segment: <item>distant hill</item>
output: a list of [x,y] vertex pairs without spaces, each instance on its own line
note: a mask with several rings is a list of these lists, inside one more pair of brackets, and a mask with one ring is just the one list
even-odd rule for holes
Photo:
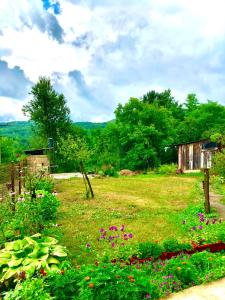
[[[18,138],[24,143],[26,143],[29,137],[31,136],[32,132],[32,122],[26,121],[13,121],[15,122],[0,123],[0,136],[5,136],[15,138],[19,137]],[[97,128],[102,128],[106,127],[107,123],[107,122],[100,123],[84,122],[74,122],[75,125],[87,130],[91,130]]]

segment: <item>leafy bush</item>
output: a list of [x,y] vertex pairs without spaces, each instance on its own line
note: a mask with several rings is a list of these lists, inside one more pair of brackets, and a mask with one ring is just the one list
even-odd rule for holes
[[50,294],[45,291],[45,284],[42,278],[33,278],[33,279],[29,279],[17,284],[14,290],[5,293],[5,295],[4,299],[7,300],[48,300],[53,299],[50,295]]
[[83,277],[79,271],[72,269],[61,273],[55,272],[48,274],[46,278],[47,285],[48,283],[47,289],[51,295],[53,295],[55,299],[65,300],[67,299],[71,299],[74,297],[79,295],[79,283],[83,278]]
[[191,244],[187,243],[180,243],[174,238],[170,238],[172,239],[168,239],[163,242],[163,246],[166,252],[175,252],[185,250],[191,250],[192,248]]
[[40,213],[44,221],[53,221],[56,219],[57,209],[59,205],[59,201],[56,196],[55,196],[47,191],[41,190],[36,191],[38,199],[37,200],[40,209]]
[[168,175],[172,175],[176,174],[177,166],[176,164],[163,164],[165,165],[161,165],[157,170],[158,175],[159,174]]
[[54,180],[50,177],[45,177],[41,179],[37,182],[35,189],[36,187],[36,190],[42,190],[46,191],[50,193],[52,193],[54,189]]
[[140,258],[151,258],[149,257],[158,258],[163,253],[164,249],[160,244],[153,242],[146,242],[144,243],[140,243],[139,246],[139,252]]
[[213,167],[211,171],[213,173],[220,176],[225,177],[225,150],[221,151],[223,152],[219,152],[214,155],[213,160]]
[[57,240],[51,237],[42,237],[39,233],[30,237],[25,237],[24,239],[11,242],[5,243],[5,247],[0,252],[0,283],[11,278],[20,277],[24,273],[26,278],[33,277],[34,273],[41,270],[43,276],[46,274],[46,271],[55,270],[60,270],[67,254],[67,253],[64,247],[57,244]]
[[111,165],[105,165],[101,168],[103,169],[98,172],[100,176],[101,175],[102,177],[102,173],[104,176],[117,177],[119,176],[118,173],[115,168]]

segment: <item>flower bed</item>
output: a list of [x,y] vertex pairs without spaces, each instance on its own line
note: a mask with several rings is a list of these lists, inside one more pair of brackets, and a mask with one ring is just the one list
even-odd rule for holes
[[[193,247],[193,249],[191,250],[185,250],[173,252],[164,252],[160,255],[159,259],[162,260],[167,260],[173,258],[171,257],[176,257],[182,254],[193,254],[197,252],[201,252],[207,250],[212,253],[219,252],[223,250],[225,250],[225,243],[221,242],[216,243],[201,245],[197,245],[194,243],[192,243]],[[133,256],[129,259],[130,264],[143,263],[145,262],[155,260],[151,257],[147,258],[143,258],[141,259],[137,257]]]

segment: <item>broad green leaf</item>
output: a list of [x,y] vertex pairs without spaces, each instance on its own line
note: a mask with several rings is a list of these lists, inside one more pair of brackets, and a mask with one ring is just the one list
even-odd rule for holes
[[61,264],[59,263],[61,262],[54,257],[52,256],[48,258],[47,261],[48,264]]
[[50,266],[50,270],[53,271],[59,271],[60,270],[57,265],[54,264]]
[[8,265],[10,268],[17,267],[22,263],[23,259],[21,258],[22,259],[10,260],[8,264]]

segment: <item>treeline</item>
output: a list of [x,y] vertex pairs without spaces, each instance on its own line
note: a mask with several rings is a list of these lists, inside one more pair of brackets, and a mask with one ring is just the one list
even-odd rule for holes
[[[117,106],[114,120],[91,129],[92,125],[88,122],[86,128],[82,128],[71,121],[70,112],[63,95],[56,92],[51,84],[50,79],[41,77],[36,85],[32,87],[31,94],[34,98],[24,106],[23,111],[35,125],[33,129],[33,136],[29,141],[29,147],[37,148],[49,146],[47,142],[50,137],[54,139],[54,151],[50,153],[53,164],[58,166],[58,171],[70,171],[80,168],[76,158],[81,157],[89,171],[129,169],[134,170],[144,170],[157,167],[162,164],[176,162],[177,157],[176,144],[193,141],[205,138],[209,138],[213,135],[224,134],[225,130],[225,106],[213,101],[209,101],[205,103],[200,103],[195,94],[189,94],[185,102],[181,104],[173,97],[169,89],[162,92],[151,91],[139,98],[130,98],[126,104]],[[73,159],[73,149],[83,149],[79,155],[75,154]],[[7,152],[6,148],[3,144],[3,153]],[[69,146],[70,154],[65,152]],[[65,157],[70,157],[69,161]]]
[[216,102],[210,101],[206,103],[200,103],[195,94],[189,94],[184,104],[179,104],[172,95],[170,90],[166,90],[161,93],[153,91],[149,92],[141,98],[130,98],[128,102],[124,105],[119,104],[115,112],[115,121],[109,124],[104,129],[93,130],[85,137],[88,141],[89,146],[93,151],[92,159],[90,165],[99,168],[105,165],[111,165],[118,169],[128,168],[132,170],[144,170],[150,168],[158,167],[160,164],[176,162],[177,158],[177,151],[175,145],[180,143],[193,141],[205,138],[209,138],[213,135],[218,134],[224,134],[225,130],[225,107]]

